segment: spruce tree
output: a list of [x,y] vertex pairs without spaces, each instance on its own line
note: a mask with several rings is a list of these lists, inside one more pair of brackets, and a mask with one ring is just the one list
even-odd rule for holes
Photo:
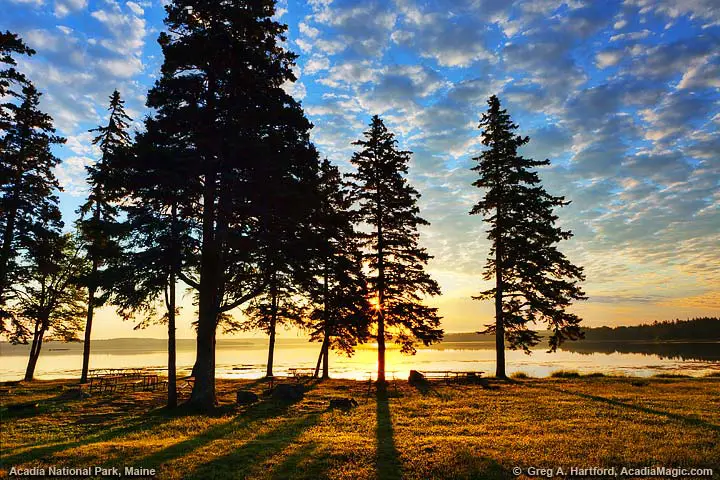
[[23,256],[26,267],[26,276],[23,285],[14,286],[16,301],[13,306],[18,326],[10,336],[11,343],[27,343],[28,339],[33,338],[25,378],[26,382],[32,380],[43,343],[48,340],[77,341],[76,334],[82,330],[86,307],[85,297],[82,288],[78,282],[87,266],[80,252],[78,244],[71,234],[61,234],[56,231],[44,230],[33,236]]
[[0,250],[0,331],[8,331],[14,321],[11,310],[6,307],[12,300],[11,286],[23,282],[23,267],[19,260],[36,238],[63,228],[56,193],[61,190],[53,169],[60,161],[52,152],[53,145],[65,143],[65,139],[56,135],[52,118],[38,109],[41,94],[27,81],[18,95],[19,103],[8,102],[2,106],[9,115],[9,121],[3,125],[2,152],[0,159],[0,227],[2,231]]
[[352,143],[362,148],[352,156],[351,163],[357,167],[357,172],[349,175],[353,182],[352,195],[357,204],[356,222],[370,226],[371,231],[360,234],[361,246],[365,251],[364,258],[370,268],[369,287],[375,306],[374,318],[378,345],[378,386],[383,389],[385,384],[385,340],[392,340],[401,345],[403,353],[414,353],[416,340],[428,345],[440,340],[443,334],[436,308],[423,305],[422,300],[424,296],[441,294],[439,286],[424,269],[431,256],[419,244],[418,226],[430,224],[420,217],[417,202],[420,195],[406,180],[411,152],[398,150],[394,135],[377,115],[372,118],[369,131],[364,132],[364,139]]
[[197,276],[187,278],[198,293],[197,354],[194,370],[195,381],[189,404],[205,411],[215,404],[215,338],[218,325],[229,318],[228,312],[243,305],[268,289],[274,268],[263,253],[262,231],[266,215],[262,206],[282,190],[282,185],[273,185],[267,177],[266,167],[288,172],[299,180],[317,167],[317,155],[309,141],[309,124],[299,104],[282,89],[284,82],[296,80],[291,70],[296,56],[281,47],[286,27],[272,20],[275,10],[273,0],[257,0],[250,2],[208,2],[197,0],[176,0],[167,6],[165,23],[170,33],[162,33],[159,40],[165,58],[160,79],[149,93],[148,106],[157,110],[157,118],[167,125],[167,133],[189,142],[192,159],[179,158],[172,161],[186,164],[188,197],[183,201],[193,208],[181,209],[197,227],[196,237],[202,240],[197,250],[198,266]]
[[17,34],[7,31],[4,33],[0,32],[0,67],[4,64],[5,68],[0,69],[0,159],[4,156],[4,146],[2,139],[11,126],[12,119],[11,110],[13,106],[12,100],[21,97],[22,88],[30,84],[25,75],[16,69],[17,63],[13,55],[26,55],[31,56],[35,54],[35,50],[28,47]]
[[87,167],[90,192],[86,201],[79,209],[78,229],[83,240],[87,258],[91,266],[89,273],[84,280],[88,291],[88,303],[81,378],[81,383],[86,383],[88,376],[92,324],[95,307],[100,307],[107,301],[111,283],[104,274],[105,266],[119,255],[119,247],[116,240],[117,232],[117,208],[110,200],[110,196],[107,190],[108,179],[111,174],[110,166],[113,158],[125,150],[130,145],[130,138],[127,132],[131,118],[125,113],[124,102],[116,89],[110,97],[108,124],[89,131],[98,133],[92,143],[100,148],[101,156],[96,163]]
[[352,204],[338,168],[332,165],[327,159],[321,165],[317,192],[319,200],[314,223],[317,242],[314,249],[316,256],[313,266],[314,274],[308,293],[313,302],[307,327],[310,333],[310,340],[322,342],[314,376],[318,375],[322,363],[322,378],[329,378],[329,351],[336,350],[351,356],[357,344],[366,342],[370,337],[369,326],[372,315],[368,296],[367,283],[363,272],[362,257],[357,236],[353,226],[351,208]]
[[518,136],[514,133],[518,128],[506,110],[502,109],[498,98],[493,95],[488,101],[489,108],[483,115],[479,126],[482,130],[482,144],[488,148],[472,160],[479,163],[471,169],[481,177],[472,184],[484,190],[484,198],[473,207],[469,214],[483,214],[489,227],[488,238],[492,243],[483,278],[487,280],[495,279],[495,286],[472,298],[480,300],[495,299],[495,323],[488,325],[482,333],[495,333],[497,358],[496,377],[505,378],[505,339],[511,349],[521,348],[529,354],[529,348],[539,343],[539,335],[528,327],[530,323],[543,322],[552,333],[549,341],[550,351],[555,351],[563,340],[581,338],[580,317],[566,310],[574,300],[586,299],[578,283],[584,280],[583,269],[572,264],[557,248],[557,242],[572,238],[572,233],[555,225],[557,217],[552,210],[570,204],[562,197],[552,196],[546,192],[535,169],[549,164],[549,160],[537,161],[525,158],[518,154],[518,148],[529,142],[529,137]]
[[145,132],[137,136],[132,148],[125,154],[114,157],[112,167],[115,174],[110,177],[109,189],[115,199],[122,199],[122,210],[126,219],[121,226],[121,257],[110,266],[109,276],[113,278],[112,299],[123,319],[140,319],[135,328],[144,328],[153,323],[167,324],[168,333],[168,406],[173,409],[177,404],[176,373],[176,317],[179,310],[176,300],[177,282],[185,270],[192,276],[194,252],[198,241],[192,237],[193,228],[185,220],[193,216],[182,211],[186,207],[188,173],[178,168],[189,163],[175,160],[189,154],[186,143],[164,131],[163,123],[149,117],[145,122]]

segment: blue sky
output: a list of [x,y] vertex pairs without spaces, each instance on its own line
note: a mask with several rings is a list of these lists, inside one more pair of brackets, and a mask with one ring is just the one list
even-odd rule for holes
[[[480,151],[478,121],[488,95],[497,94],[525,135],[532,137],[525,155],[552,160],[541,174],[550,193],[566,195],[574,203],[560,212],[561,222],[577,234],[562,247],[571,259],[586,267],[589,301],[577,308],[589,325],[620,324],[705,314],[720,315],[720,226],[718,182],[720,178],[720,12],[716,0],[534,1],[479,0],[419,1],[286,0],[278,3],[278,18],[289,26],[287,47],[299,54],[296,84],[286,86],[301,101],[314,126],[313,138],[322,153],[346,170],[353,146],[373,114],[380,114],[397,134],[402,147],[415,152],[409,177],[422,194],[421,213],[432,225],[423,230],[423,243],[435,257],[430,266],[445,294],[432,302],[440,307],[448,331],[473,331],[490,320],[493,306],[471,301],[469,296],[485,287],[481,274],[488,246],[481,219],[466,214],[482,193],[470,186],[474,179],[471,158]],[[107,97],[117,87],[126,99],[130,114],[138,121],[145,115],[144,96],[157,74],[162,59],[156,42],[164,14],[160,1],[70,0],[0,0],[0,28],[18,32],[39,54],[19,64],[44,94],[42,104],[68,142],[58,153],[64,161],[57,173],[64,187],[60,205],[68,222],[85,194],[84,167],[98,156],[86,130],[104,122]]]

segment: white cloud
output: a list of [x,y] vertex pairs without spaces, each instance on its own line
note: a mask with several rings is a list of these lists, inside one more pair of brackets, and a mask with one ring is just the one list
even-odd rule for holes
[[600,52],[596,54],[595,63],[598,68],[603,69],[618,64],[622,59],[624,55],[624,51],[614,50],[610,50],[608,51]]
[[649,30],[645,29],[640,31],[620,34],[615,35],[611,36],[610,41],[613,42],[618,41],[633,40],[637,40],[646,38],[652,34]]
[[308,75],[312,75],[318,72],[329,69],[330,64],[329,59],[326,57],[312,56],[305,64],[305,73]]
[[312,27],[303,22],[300,22],[299,27],[300,34],[312,38],[316,38],[320,32],[317,28]]
[[140,4],[131,1],[127,1],[129,2],[126,2],[127,7],[136,15],[141,16],[144,14],[144,10]]
[[83,9],[87,7],[87,0],[55,0],[55,4],[54,13],[56,17],[60,18],[64,17],[73,12]]

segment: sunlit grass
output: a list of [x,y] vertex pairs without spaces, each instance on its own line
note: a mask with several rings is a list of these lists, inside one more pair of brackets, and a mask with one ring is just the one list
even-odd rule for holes
[[[1,411],[3,426],[1,478],[10,466],[89,465],[157,467],[159,478],[332,478],[351,479],[390,478],[515,478],[510,471],[515,466],[633,466],[656,465],[720,468],[720,379],[679,379],[583,378],[575,379],[555,378],[505,382],[490,379],[489,386],[432,384],[424,393],[401,381],[390,386],[388,398],[376,398],[366,382],[335,380],[313,384],[303,401],[287,406],[265,399],[251,407],[233,407],[234,391],[241,387],[261,392],[266,385],[258,381],[220,381],[218,385],[220,407],[216,415],[191,415],[163,410],[162,393],[142,392],[63,400],[68,383],[57,381],[23,385],[0,384],[0,404],[38,403],[37,409]],[[347,412],[327,409],[330,397],[354,397],[360,406]]]

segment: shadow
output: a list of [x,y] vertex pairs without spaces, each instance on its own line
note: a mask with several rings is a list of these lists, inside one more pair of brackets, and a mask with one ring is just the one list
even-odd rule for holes
[[377,425],[376,429],[377,445],[377,460],[376,464],[377,472],[377,478],[380,480],[396,480],[402,478],[399,456],[394,441],[393,434],[392,419],[390,413],[387,392],[379,391],[376,396],[376,409]]
[[281,480],[296,477],[299,472],[303,472],[303,476],[310,478],[325,478],[324,472],[325,472],[324,466],[317,462],[318,458],[314,453],[317,447],[316,443],[312,442],[303,445],[295,450],[291,455],[288,455],[282,463],[273,469],[270,478],[274,480]]
[[604,397],[551,387],[543,386],[535,386],[533,387],[544,388],[561,393],[572,395],[602,403],[640,412],[662,416],[672,420],[678,421],[690,426],[708,428],[720,433],[720,426],[701,419],[650,408],[632,404]]
[[[279,454],[296,440],[304,431],[317,423],[321,412],[314,412],[286,421],[272,431],[256,436],[226,455],[200,465],[193,471],[183,476],[188,479],[229,478],[255,478],[263,466],[264,461]],[[297,463],[302,459],[303,448],[298,453],[289,457],[285,462],[291,461],[287,468],[291,468],[293,462]],[[277,478],[289,478],[285,475]]]
[[[137,463],[149,468],[156,468],[165,463],[187,454],[217,439],[224,437],[233,431],[278,415],[282,415],[290,406],[271,401],[266,401],[249,406],[228,422],[209,428],[192,437],[169,446],[159,451],[140,459]],[[206,416],[215,416],[218,414],[214,411]],[[188,410],[188,415],[193,411]]]
[[[137,463],[149,468],[158,467],[162,464],[183,456],[213,441],[224,437],[236,430],[270,418],[284,415],[294,403],[269,399],[238,410],[237,405],[228,405],[217,408],[205,416],[219,415],[226,411],[239,412],[237,416],[228,422],[209,428],[195,436],[169,446],[159,451],[140,459]],[[315,385],[310,385],[305,388],[305,393],[313,389]],[[188,409],[187,414],[195,414],[192,409]]]
[[141,416],[133,421],[124,421],[121,427],[108,429],[104,426],[98,426],[96,430],[102,430],[101,434],[84,437],[80,440],[50,444],[27,449],[27,446],[20,446],[14,450],[25,449],[13,455],[7,455],[5,452],[0,459],[0,466],[26,463],[38,460],[44,459],[64,450],[85,446],[117,439],[123,436],[143,431],[149,430],[169,420],[175,416],[164,412],[153,411]]

